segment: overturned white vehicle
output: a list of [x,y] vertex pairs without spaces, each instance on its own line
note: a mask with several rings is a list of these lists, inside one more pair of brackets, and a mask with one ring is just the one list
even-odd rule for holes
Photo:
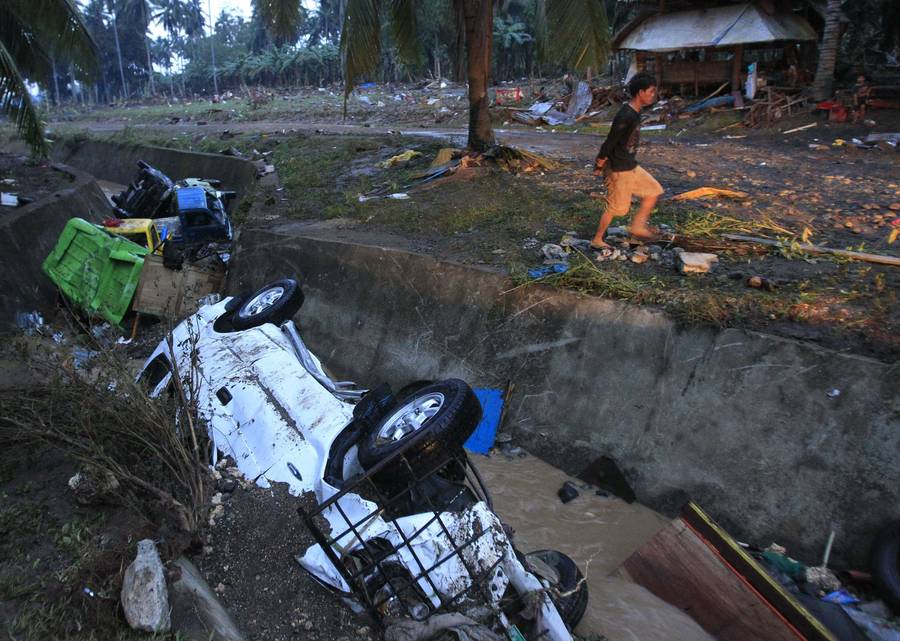
[[217,451],[233,458],[244,475],[258,484],[285,483],[299,499],[302,520],[318,542],[298,557],[301,566],[322,584],[368,609],[376,618],[406,616],[421,622],[436,613],[458,612],[509,637],[568,641],[587,604],[587,586],[571,559],[553,550],[520,555],[491,506],[490,497],[461,446],[480,422],[482,408],[468,384],[456,379],[412,385],[395,395],[384,385],[364,393],[350,383],[333,381],[305,345],[291,319],[304,300],[296,281],[284,278],[250,295],[231,298],[206,306],[180,324],[153,352],[138,377],[155,396],[174,385],[173,368],[209,431],[214,458]]

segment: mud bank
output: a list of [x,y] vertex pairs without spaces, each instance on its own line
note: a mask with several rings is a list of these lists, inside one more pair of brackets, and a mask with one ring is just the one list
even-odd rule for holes
[[540,287],[514,289],[504,275],[395,250],[307,238],[277,231],[247,230],[240,234],[229,278],[229,293],[249,290],[286,275],[300,276],[308,299],[297,318],[309,343],[340,375],[370,386],[385,381],[398,386],[415,379],[458,376],[475,385],[501,387],[510,379],[517,385],[505,421],[517,442],[554,465],[575,474],[600,455],[617,459],[643,503],[670,514],[690,496],[738,537],[765,544],[773,540],[786,545],[794,556],[818,559],[831,529],[836,529],[835,560],[864,565],[873,534],[886,520],[900,516],[900,473],[895,462],[900,443],[896,368],[867,358],[825,350],[809,344],[746,331],[679,328],[662,313],[632,305]]

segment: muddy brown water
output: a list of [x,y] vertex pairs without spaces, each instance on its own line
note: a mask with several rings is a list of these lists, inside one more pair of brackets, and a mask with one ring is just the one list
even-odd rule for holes
[[[491,457],[473,456],[473,460],[491,493],[495,510],[503,521],[514,528],[517,548],[525,552],[549,548],[561,551],[573,558],[586,576],[589,590],[588,610],[575,632],[584,637],[602,635],[611,641],[713,641],[712,637],[685,613],[661,600],[641,586],[611,575],[630,556],[667,524],[668,520],[652,510],[637,503],[629,504],[617,498],[597,496],[595,490],[533,456],[520,457],[494,453]],[[579,487],[579,496],[566,505],[561,502],[556,492],[567,479]]]

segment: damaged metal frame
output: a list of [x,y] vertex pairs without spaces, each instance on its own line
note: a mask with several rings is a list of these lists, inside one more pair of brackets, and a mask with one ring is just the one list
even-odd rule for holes
[[[362,476],[347,484],[338,493],[312,510],[298,509],[303,522],[331,562],[375,619],[380,622],[383,618],[382,609],[391,599],[396,599],[406,615],[419,621],[441,611],[450,611],[464,599],[478,593],[493,612],[497,623],[506,631],[511,626],[499,606],[491,605],[495,601],[487,584],[506,557],[501,556],[481,572],[466,561],[464,551],[471,549],[483,537],[490,534],[490,529],[474,532],[458,542],[443,519],[448,505],[438,505],[427,492],[421,492],[428,509],[416,510],[433,512],[431,518],[409,535],[392,519],[386,519],[394,526],[402,541],[401,545],[378,549],[364,537],[364,531],[375,518],[387,514],[412,496],[416,488],[448,467],[458,464],[464,473],[466,483],[460,485],[460,492],[446,503],[451,503],[470,490],[492,510],[490,497],[477,472],[463,450],[451,454],[424,474],[416,473],[405,452],[416,449],[421,438],[413,438],[392,458],[382,461]],[[431,572],[457,557],[468,574],[470,583],[454,595],[447,596],[442,593],[431,577]],[[415,551],[413,542],[436,522],[452,548],[433,564],[426,564]],[[354,522],[340,505],[340,499],[348,494],[371,495],[376,495],[379,508]],[[395,557],[405,547],[415,559],[419,572],[414,576],[402,578],[400,583],[394,582],[384,565],[391,557]],[[411,480],[391,496],[375,478],[381,472],[401,466]],[[347,546],[337,543],[352,533],[371,559],[352,570],[345,564]],[[328,534],[317,525],[316,519],[331,509],[336,509],[349,527],[337,534]],[[365,580],[378,573],[389,587],[382,598],[366,589]],[[425,580],[440,602],[439,608],[432,608],[426,596],[418,593],[416,585]],[[405,594],[414,594],[416,599],[428,605],[426,616],[411,607],[404,598]],[[340,557],[334,548],[341,551]]]

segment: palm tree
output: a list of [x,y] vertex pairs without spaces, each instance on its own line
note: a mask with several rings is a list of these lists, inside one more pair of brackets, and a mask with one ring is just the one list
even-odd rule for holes
[[293,44],[297,39],[301,27],[306,18],[307,11],[302,5],[300,0],[252,0],[254,8],[258,13],[262,21],[277,47]]
[[154,86],[153,71],[150,47],[150,40],[148,32],[150,23],[153,17],[152,10],[148,0],[121,0],[121,5],[123,17],[133,24],[137,25],[143,36],[144,45],[147,65],[148,81],[148,90],[151,95],[154,93]]
[[[609,48],[608,24],[602,0],[537,0],[537,38],[541,55],[577,69],[600,68],[605,61]],[[458,32],[464,36],[466,56],[466,74],[468,82],[469,114],[468,147],[474,151],[484,151],[495,143],[490,120],[488,91],[490,80],[493,37],[493,0],[453,0]],[[382,0],[347,0],[341,43],[345,82],[345,113],[347,97],[360,79],[374,72],[381,58],[380,32]],[[419,59],[419,46],[416,35],[415,0],[386,0],[390,31],[401,57],[413,63]]]
[[78,76],[85,79],[92,78],[97,71],[97,48],[84,23],[82,15],[74,0],[4,0],[4,16],[0,23],[0,111],[8,116],[16,125],[18,131],[36,154],[45,156],[49,149],[45,129],[26,86],[26,79],[46,82],[52,75],[52,59],[67,59]]
[[825,22],[816,73],[812,88],[813,98],[817,100],[823,100],[831,96],[833,92],[833,84],[837,52],[841,37],[841,0],[828,0]]

